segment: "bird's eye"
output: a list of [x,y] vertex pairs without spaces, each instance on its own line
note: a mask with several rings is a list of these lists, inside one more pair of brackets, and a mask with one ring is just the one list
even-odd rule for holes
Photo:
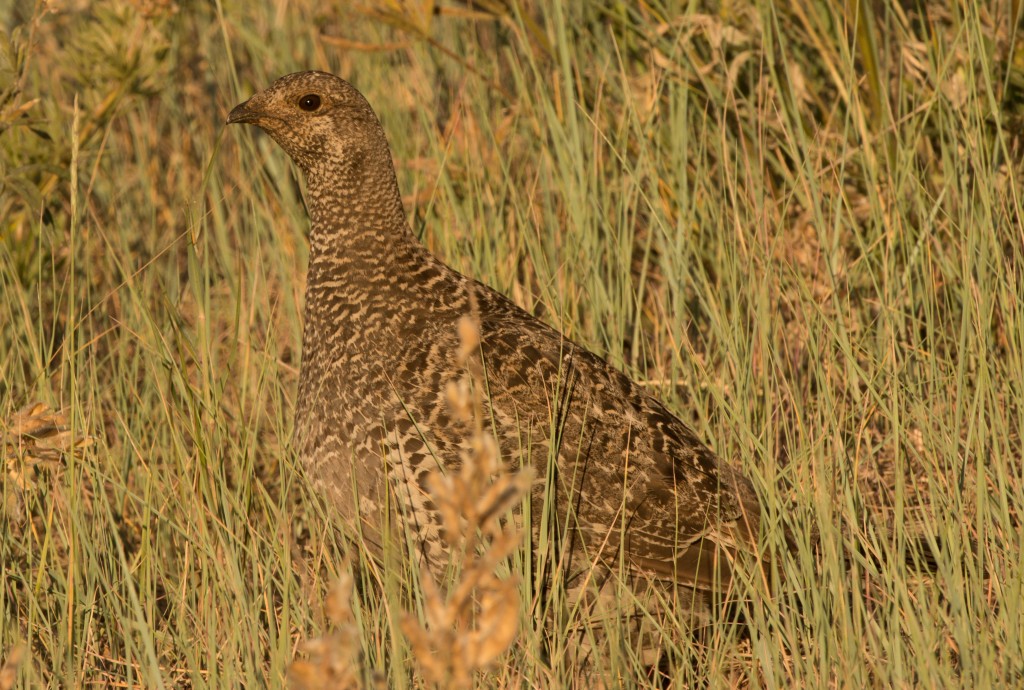
[[308,94],[301,97],[298,103],[300,108],[305,111],[310,112],[316,111],[321,106],[321,98],[316,94]]

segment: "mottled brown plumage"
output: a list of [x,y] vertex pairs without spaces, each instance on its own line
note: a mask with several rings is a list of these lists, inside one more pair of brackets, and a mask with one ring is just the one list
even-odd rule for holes
[[557,513],[579,574],[595,562],[616,573],[621,558],[635,581],[668,581],[700,590],[713,588],[729,578],[728,556],[739,550],[753,551],[761,511],[749,481],[731,465],[718,459],[684,423],[620,372],[486,286],[447,267],[420,245],[408,227],[389,149],[382,127],[365,99],[348,83],[322,71],[287,75],[230,112],[229,123],[252,123],[271,134],[306,174],[312,229],[295,442],[310,478],[369,543],[379,543],[382,509],[395,505],[426,556],[436,564],[445,553],[438,516],[426,492],[425,478],[436,465],[456,466],[470,432],[451,418],[445,399],[446,385],[462,374],[456,364],[458,319],[468,314],[479,322],[492,418],[504,459],[513,464],[532,464],[536,469],[534,521],[542,514],[539,501],[548,489],[557,497]]

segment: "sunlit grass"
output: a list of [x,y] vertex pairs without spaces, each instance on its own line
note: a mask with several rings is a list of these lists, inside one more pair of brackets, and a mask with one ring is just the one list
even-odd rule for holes
[[[850,3],[845,15],[815,3],[743,3],[687,10],[611,3],[444,5],[437,14],[383,2],[348,11],[306,1],[269,5],[226,1],[212,7],[106,0],[34,16],[22,6],[5,8],[0,72],[0,421],[37,400],[67,414],[67,433],[93,445],[29,472],[4,425],[4,510],[0,532],[0,664],[23,643],[24,655],[12,671],[25,688],[114,683],[138,687],[281,687],[301,641],[324,634],[327,593],[346,562],[338,537],[298,473],[288,442],[299,361],[306,225],[300,177],[267,137],[222,129],[227,110],[283,72],[326,68],[351,80],[371,100],[389,135],[413,228],[449,264],[497,288],[623,369],[671,406],[723,455],[740,462],[764,498],[767,552],[781,550],[783,522],[797,545],[766,584],[752,569],[748,591],[770,592],[748,610],[748,639],[726,623],[694,637],[662,619],[677,662],[672,686],[861,687],[987,687],[1019,684],[1022,641],[1021,428],[1024,424],[1024,244],[1019,193],[1022,55],[1012,1],[960,7],[929,3],[927,18],[901,3]],[[399,629],[404,611],[417,611],[424,594],[403,543],[393,545],[384,569],[353,553],[353,619],[366,668],[395,688],[416,686],[415,655]],[[477,676],[478,686],[588,687],[562,655],[566,634],[538,616],[525,553],[509,560],[521,584],[519,637],[502,663]],[[600,661],[628,687],[652,685],[622,644]],[[905,566],[923,537],[938,555],[933,574]]]

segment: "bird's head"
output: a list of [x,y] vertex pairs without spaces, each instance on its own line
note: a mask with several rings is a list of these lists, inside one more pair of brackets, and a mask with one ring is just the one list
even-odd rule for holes
[[369,152],[389,150],[382,128],[366,99],[349,83],[331,74],[317,71],[305,71],[282,76],[270,86],[234,108],[229,115],[227,124],[243,123],[256,125],[268,133],[306,173],[334,166],[357,167]]

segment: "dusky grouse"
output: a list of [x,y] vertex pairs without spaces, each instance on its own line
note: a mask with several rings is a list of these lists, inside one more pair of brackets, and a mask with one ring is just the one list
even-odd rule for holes
[[367,542],[379,544],[383,506],[396,504],[426,557],[436,564],[447,551],[440,536],[440,517],[426,490],[425,479],[436,465],[457,466],[470,434],[450,413],[445,396],[447,384],[459,378],[457,322],[467,314],[478,322],[489,402],[488,411],[504,459],[535,466],[534,522],[546,491],[555,492],[558,518],[567,524],[573,567],[604,564],[606,574],[625,571],[631,581],[660,581],[704,591],[728,581],[730,558],[739,550],[753,553],[761,512],[751,484],[736,468],[716,457],[683,422],[623,374],[488,287],[447,267],[418,242],[408,225],[385,131],[365,98],[349,83],[328,73],[312,71],[286,75],[232,110],[227,122],[255,124],[269,134],[305,172],[312,225],[301,368],[294,440],[309,477]]

